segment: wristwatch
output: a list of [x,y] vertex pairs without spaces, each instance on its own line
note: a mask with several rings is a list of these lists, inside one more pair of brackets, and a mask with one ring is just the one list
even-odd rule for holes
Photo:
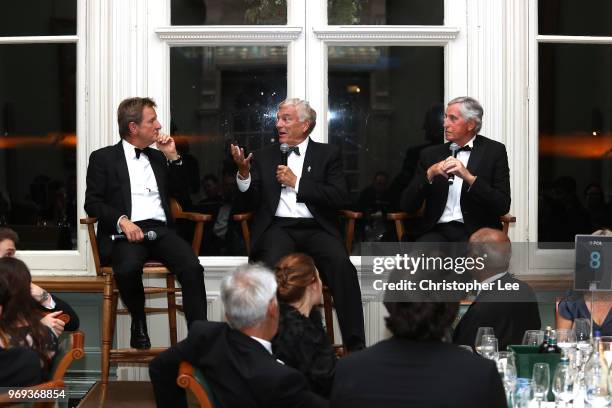
[[43,290],[40,296],[40,303],[43,303],[47,301],[48,300],[50,296],[48,292],[47,291],[43,289]]
[[178,165],[178,166],[182,165],[182,157],[179,155],[177,159],[173,160],[168,160],[168,164],[171,165]]

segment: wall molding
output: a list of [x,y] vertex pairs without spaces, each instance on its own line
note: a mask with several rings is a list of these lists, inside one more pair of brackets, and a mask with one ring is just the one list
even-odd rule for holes
[[437,26],[412,26],[408,27],[394,26],[367,26],[330,26],[314,27],[313,30],[317,39],[325,41],[330,44],[352,44],[350,43],[385,45],[445,45],[450,41],[454,40],[459,35],[459,28],[455,27]]
[[302,27],[284,26],[269,26],[255,27],[233,26],[164,26],[154,30],[159,39],[170,45],[234,45],[257,44],[263,45],[272,44],[288,44],[299,38],[302,33]]

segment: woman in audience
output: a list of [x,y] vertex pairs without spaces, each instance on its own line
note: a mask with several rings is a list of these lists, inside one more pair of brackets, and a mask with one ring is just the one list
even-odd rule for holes
[[272,341],[272,346],[275,356],[288,365],[302,372],[308,380],[313,391],[325,397],[329,397],[336,364],[336,356],[333,348],[322,326],[321,314],[315,307],[321,304],[322,294],[322,283],[312,258],[304,254],[297,253],[285,256],[277,264],[275,268],[276,279],[278,284],[277,295],[279,301],[280,315],[278,333]]
[[[55,323],[46,317],[42,319],[36,302],[31,296],[30,290],[31,276],[27,266],[21,261],[15,258],[0,258],[0,275],[6,280],[8,287],[8,296],[2,308],[2,316],[0,320],[0,331],[4,348],[19,347],[28,347],[38,354],[40,365],[43,369],[43,373],[46,373],[50,365],[50,361],[57,350],[58,345],[57,338],[61,331],[55,327]],[[47,375],[42,375],[44,380]]]
[[[38,354],[33,350],[28,347],[8,347],[8,337],[0,328],[0,387],[21,387],[33,385],[42,382],[42,370]],[[0,275],[0,322],[3,321],[3,311],[9,300],[9,293],[8,284],[5,278]]]

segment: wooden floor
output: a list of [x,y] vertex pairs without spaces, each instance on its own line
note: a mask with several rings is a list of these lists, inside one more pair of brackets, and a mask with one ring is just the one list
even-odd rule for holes
[[[81,401],[78,406],[80,408],[100,408],[104,407],[121,408],[127,408],[140,407],[138,408],[156,407],[152,385],[150,382],[135,381],[111,381],[104,387],[99,381],[93,386]],[[198,407],[197,402],[189,392],[187,392],[189,407]]]

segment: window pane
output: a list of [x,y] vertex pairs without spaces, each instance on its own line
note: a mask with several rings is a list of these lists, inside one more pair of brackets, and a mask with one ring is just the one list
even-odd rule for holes
[[38,44],[34,45],[0,45],[0,167],[0,224],[7,224],[19,233],[21,240],[18,249],[76,249],[76,44]]
[[605,226],[612,227],[612,107],[612,46],[605,45],[551,44],[539,44],[539,213],[538,240],[542,242],[573,242],[575,234],[587,234]]
[[539,0],[538,12],[539,18],[539,33],[543,35],[567,35],[590,36],[612,36],[612,3],[608,0],[591,0],[587,1],[565,0]]
[[287,25],[287,0],[171,0],[171,25]]
[[333,25],[444,25],[444,0],[328,0],[328,24]]
[[34,36],[57,35],[76,35],[77,0],[57,0],[53,1],[45,0],[20,0],[18,1],[2,1],[0,7],[0,36]]
[[274,46],[253,46],[233,47],[189,47],[171,48],[171,133],[175,136],[185,164],[191,167],[189,174],[193,175],[189,182],[192,199],[196,211],[211,214],[215,217],[214,222],[206,223],[201,255],[246,255],[239,225],[233,222],[231,203],[237,191],[235,179],[236,168],[229,152],[229,143],[238,143],[248,153],[274,142],[277,136],[275,126],[277,105],[287,96],[287,48]]
[[365,212],[366,217],[359,227],[358,240],[394,240],[393,226],[385,222],[387,211],[397,209],[400,193],[407,185],[414,172],[419,153],[424,147],[443,142],[442,128],[444,84],[444,56],[442,47],[364,47],[329,47],[329,142],[341,146],[343,154],[343,163],[355,209]]

